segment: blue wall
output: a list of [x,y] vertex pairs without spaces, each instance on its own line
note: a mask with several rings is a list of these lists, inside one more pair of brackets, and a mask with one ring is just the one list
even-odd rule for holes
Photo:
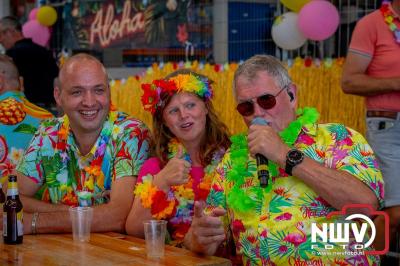
[[271,35],[271,29],[273,21],[273,14],[277,6],[273,5],[260,3],[229,2],[228,7],[228,55],[229,61],[235,61],[244,60],[256,54],[264,53],[269,54],[273,54],[275,51],[275,45],[272,40]]

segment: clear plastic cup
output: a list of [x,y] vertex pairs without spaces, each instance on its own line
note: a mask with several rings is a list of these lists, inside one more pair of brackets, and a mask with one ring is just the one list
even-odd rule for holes
[[166,229],[167,221],[161,220],[149,220],[144,222],[144,229],[146,245],[147,257],[152,258],[159,258],[164,256],[165,245],[165,241]]
[[71,207],[69,208],[70,218],[72,223],[72,227],[73,237],[74,241],[87,242],[90,240],[90,235],[91,225],[93,214],[93,209],[90,207]]

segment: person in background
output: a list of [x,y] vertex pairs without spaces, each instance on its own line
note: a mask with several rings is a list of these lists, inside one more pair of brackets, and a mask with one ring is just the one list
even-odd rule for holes
[[[366,101],[366,109],[367,139],[375,153],[385,182],[385,197],[384,210],[389,216],[391,240],[400,226],[400,176],[397,171],[400,163],[400,56],[400,0],[393,0],[392,3],[383,0],[381,8],[362,18],[357,24],[353,33],[343,71],[342,86],[344,92],[365,97]],[[378,250],[383,250],[385,245],[384,222],[383,217],[379,216],[374,221],[377,228],[377,236],[374,244]]]
[[52,118],[53,115],[28,101],[25,97],[22,91],[22,79],[20,79],[18,71],[11,58],[5,55],[0,55],[0,183],[6,182],[9,174],[13,173],[25,150],[42,120]]
[[12,58],[24,80],[24,92],[28,100],[35,104],[50,110],[55,105],[53,94],[53,84],[54,80],[58,75],[58,67],[54,58],[50,51],[46,49],[46,48],[32,42],[32,39],[24,38],[21,25],[17,19],[13,17],[8,16],[0,19],[0,44],[2,44],[6,50],[6,54]]
[[77,54],[68,59],[61,69],[54,92],[54,97],[65,113],[63,117],[43,122],[36,133],[17,168],[19,190],[24,209],[24,230],[25,234],[71,232],[71,224],[68,211],[69,206],[93,206],[93,219],[91,227],[92,232],[113,231],[124,232],[126,219],[133,201],[132,193],[140,167],[148,155],[148,130],[143,123],[115,110],[111,103],[108,76],[104,67],[96,58],[86,54]]
[[135,200],[126,223],[126,230],[128,234],[144,238],[143,221],[151,219],[164,219],[168,221],[168,230],[173,244],[180,247],[190,226],[193,214],[193,204],[195,200],[205,200],[209,192],[212,179],[211,173],[230,144],[227,128],[217,117],[211,102],[212,93],[211,82],[207,77],[198,74],[189,70],[183,69],[174,72],[161,80],[155,80],[150,84],[142,84],[144,92],[142,99],[144,109],[153,113],[153,127],[154,139],[153,156],[144,163],[139,173],[139,179],[135,191]]
[[[207,200],[207,213],[203,212],[204,202],[195,202],[194,217],[185,243],[190,250],[212,255],[225,238],[234,239],[237,254],[242,257],[243,265],[372,265],[379,263],[379,257],[354,253],[354,238],[350,237],[346,247],[334,242],[325,243],[317,236],[317,242],[312,241],[311,232],[312,224],[334,223],[344,218],[341,214],[328,219],[327,215],[333,211],[340,210],[348,204],[367,204],[374,210],[383,203],[383,184],[380,171],[376,168],[375,159],[372,150],[360,134],[340,124],[317,124],[319,113],[313,108],[297,109],[297,99],[296,88],[283,65],[275,57],[264,55],[255,55],[239,66],[234,75],[234,88],[238,112],[242,115],[249,132],[231,137],[232,144],[215,171],[214,181]],[[268,185],[261,188],[257,173],[256,156],[263,155],[270,162],[260,167],[269,171]],[[369,213],[364,209],[350,210],[359,213]],[[325,249],[325,244],[332,244],[331,248]],[[265,121],[255,123],[254,118]]]

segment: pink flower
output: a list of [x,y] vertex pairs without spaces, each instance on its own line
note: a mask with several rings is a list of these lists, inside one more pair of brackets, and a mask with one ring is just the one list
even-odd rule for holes
[[216,192],[222,192],[223,190],[224,189],[220,186],[216,184],[213,184],[212,189]]
[[232,224],[233,228],[233,232],[235,236],[240,236],[238,235],[242,232],[245,232],[245,228],[241,220],[234,220]]
[[260,235],[262,238],[266,238],[268,234],[267,230],[263,230],[265,231],[262,231]]
[[384,192],[383,183],[379,181],[378,184],[380,195],[381,198],[384,198]]
[[288,249],[287,246],[283,245],[281,246],[280,246],[278,250],[279,250],[280,253],[286,253]]
[[311,145],[315,143],[314,139],[309,136],[305,134],[301,134],[298,139],[298,143],[303,143],[307,145]]
[[246,238],[248,239],[250,243],[255,243],[256,239],[254,235],[251,235]]
[[275,218],[276,221],[281,221],[290,220],[292,218],[292,214],[287,212]]
[[321,197],[318,197],[314,199],[318,201],[323,205],[328,206],[330,206],[330,205],[326,200]]

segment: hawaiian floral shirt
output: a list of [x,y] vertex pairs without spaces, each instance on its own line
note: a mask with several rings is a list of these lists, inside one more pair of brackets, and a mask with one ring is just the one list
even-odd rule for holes
[[[227,214],[223,221],[228,224],[228,239],[234,239],[237,255],[242,257],[243,265],[379,265],[379,258],[374,256],[356,255],[343,255],[343,247],[336,246],[331,250],[326,250],[319,247],[311,250],[311,223],[333,222],[332,218],[328,220],[326,215],[335,209],[301,180],[293,176],[288,176],[283,169],[279,169],[279,176],[272,179],[272,188],[270,192],[262,191],[254,211],[241,213],[232,209],[227,203],[226,197],[234,185],[225,179],[228,172],[232,167],[232,162],[229,151],[217,168],[211,190],[207,200],[210,209],[220,206],[227,210]],[[294,146],[306,155],[330,168],[346,171],[360,180],[374,192],[381,206],[383,206],[383,181],[371,148],[360,134],[340,124],[314,124],[303,128]],[[247,180],[243,189],[246,194],[255,196],[253,188],[259,186],[259,181],[257,177],[255,160],[249,157],[248,170],[252,172],[253,176]],[[330,251],[333,256],[326,255],[323,251]],[[344,218],[336,216],[336,221]],[[341,255],[334,254],[335,250]]]
[[3,183],[15,168],[22,157],[25,149],[28,145],[42,120],[53,117],[53,115],[46,111],[31,103],[27,100],[22,92],[13,91],[9,91],[0,95],[0,182]]
[[[104,157],[100,166],[101,172],[96,174],[90,185],[93,200],[92,204],[96,205],[108,202],[112,181],[125,176],[137,176],[139,169],[148,156],[149,143],[148,136],[148,130],[142,122],[129,117],[123,113],[118,113],[115,121],[111,128],[112,131],[107,143],[102,143],[104,130],[100,134],[95,144],[89,154],[82,156],[79,151],[71,130],[67,137],[67,152],[62,153],[57,148],[60,128],[63,123],[63,117],[43,122],[34,137],[16,170],[30,178],[41,186],[35,196],[39,199],[47,202],[71,205],[78,205],[78,195],[86,184],[85,180],[81,180],[83,170],[89,166],[95,158],[96,150],[105,148]],[[65,163],[64,160],[71,160],[74,164]],[[79,169],[75,169],[70,165],[78,165]]]

